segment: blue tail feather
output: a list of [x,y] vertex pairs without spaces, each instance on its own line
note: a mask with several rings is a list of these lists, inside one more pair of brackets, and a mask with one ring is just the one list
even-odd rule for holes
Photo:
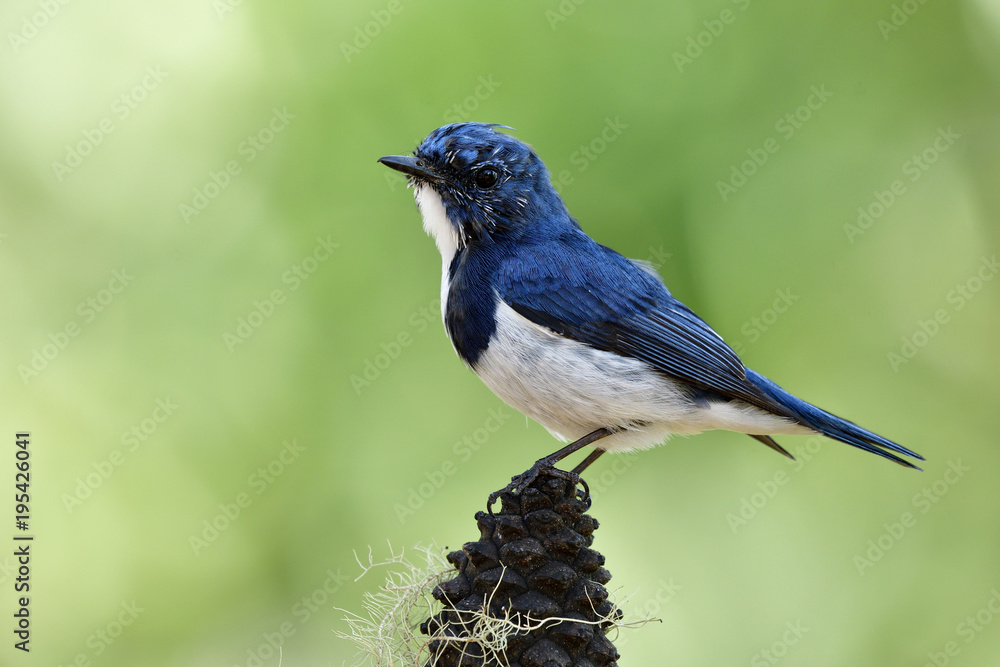
[[747,368],[746,378],[771,400],[796,416],[802,424],[826,436],[891,460],[901,465],[919,470],[918,467],[895,454],[899,454],[923,460],[922,456],[888,439],[825,411],[794,396],[767,378]]

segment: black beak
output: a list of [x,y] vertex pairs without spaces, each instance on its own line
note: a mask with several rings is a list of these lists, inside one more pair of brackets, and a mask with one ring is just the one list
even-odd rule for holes
[[439,175],[432,171],[426,162],[414,156],[384,156],[377,161],[391,168],[413,177],[430,182],[439,182],[443,180]]

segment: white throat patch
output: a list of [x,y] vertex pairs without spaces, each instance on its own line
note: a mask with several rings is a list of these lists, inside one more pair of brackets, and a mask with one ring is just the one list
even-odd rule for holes
[[431,187],[427,185],[418,185],[415,190],[414,196],[423,220],[423,227],[426,233],[433,237],[442,257],[441,304],[442,320],[445,315],[449,286],[448,271],[458,249],[459,237],[457,231],[448,218],[440,195]]
[[459,239],[457,231],[448,218],[440,196],[431,186],[425,185],[416,186],[414,195],[418,207],[422,215],[424,231],[433,237],[447,267],[449,265],[457,252]]

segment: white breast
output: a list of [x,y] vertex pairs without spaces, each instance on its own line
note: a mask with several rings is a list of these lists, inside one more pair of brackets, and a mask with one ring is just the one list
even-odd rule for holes
[[510,405],[539,422],[555,435],[565,440],[576,439],[601,427],[616,429],[617,433],[594,443],[601,449],[624,450],[650,447],[663,441],[673,434],[691,434],[711,429],[724,429],[756,434],[809,433],[808,429],[744,403],[693,401],[680,385],[639,360],[592,348],[585,344],[564,338],[545,328],[531,322],[500,301],[496,312],[497,329],[487,349],[480,357],[474,369],[487,386]]

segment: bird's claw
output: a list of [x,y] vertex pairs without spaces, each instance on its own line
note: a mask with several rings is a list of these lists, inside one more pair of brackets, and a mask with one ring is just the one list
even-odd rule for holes
[[550,464],[539,461],[526,471],[513,477],[511,483],[502,489],[491,493],[488,498],[487,509],[490,515],[494,514],[491,508],[498,498],[507,493],[517,496],[536,481],[539,475],[543,474],[568,481],[575,486],[582,485],[583,489],[577,491],[583,501],[587,503],[588,510],[591,502],[589,486],[583,478],[577,473],[559,469]]

